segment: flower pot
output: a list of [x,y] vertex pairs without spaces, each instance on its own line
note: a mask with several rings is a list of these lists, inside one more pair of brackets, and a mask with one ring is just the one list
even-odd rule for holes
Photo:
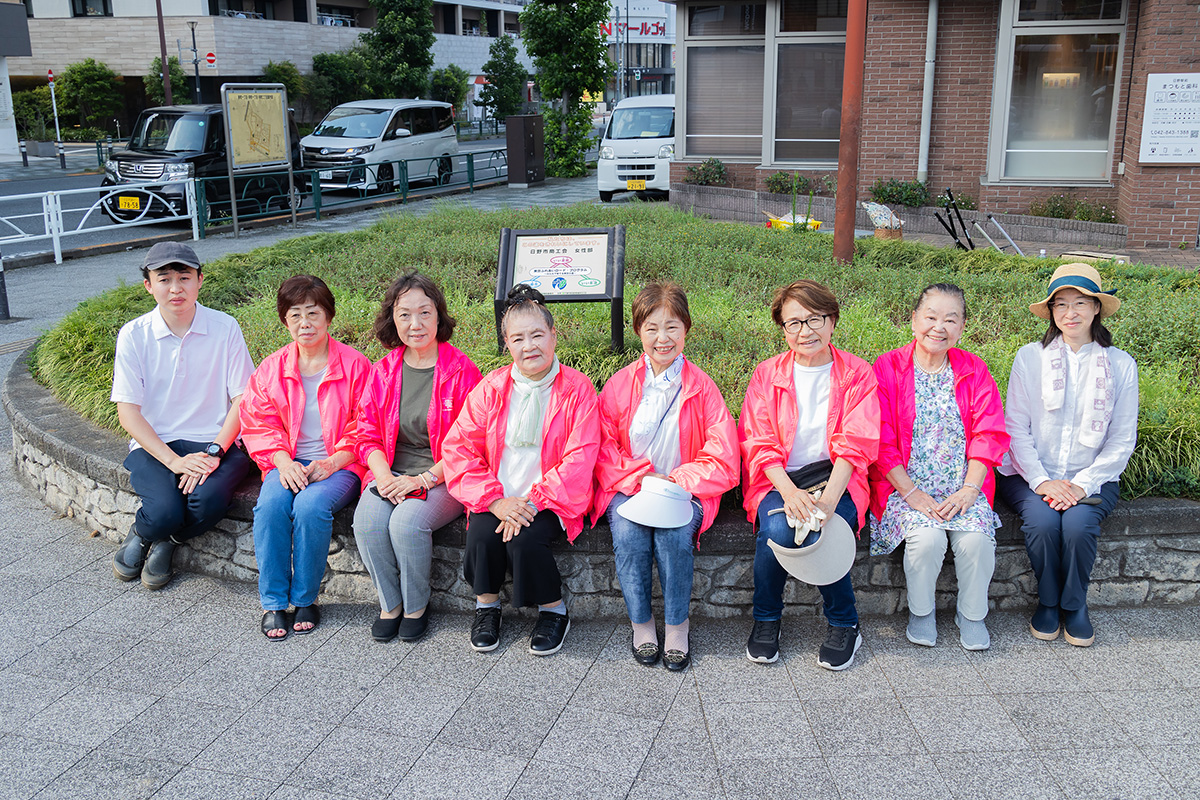
[[902,240],[903,236],[903,230],[900,228],[891,229],[881,228],[876,228],[874,231],[874,238],[886,240]]

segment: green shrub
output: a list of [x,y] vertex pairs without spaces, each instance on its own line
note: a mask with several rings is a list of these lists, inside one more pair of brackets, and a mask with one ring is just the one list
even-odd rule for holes
[[911,181],[904,181],[894,178],[888,179],[878,178],[870,188],[870,192],[874,200],[879,203],[902,205],[913,208],[928,205],[930,196],[927,184],[915,180]]
[[[201,301],[237,317],[256,363],[289,340],[274,311],[274,292],[283,279],[298,273],[318,274],[330,284],[339,301],[331,333],[377,360],[384,352],[368,333],[382,293],[399,268],[418,267],[439,282],[459,323],[453,341],[485,371],[508,361],[496,349],[492,302],[497,244],[501,228],[542,229],[626,225],[626,312],[641,286],[654,279],[673,278],[688,290],[694,325],[688,336],[688,356],[715,380],[732,412],[737,413],[755,364],[784,348],[783,340],[767,309],[775,288],[803,275],[828,285],[843,304],[835,344],[869,360],[910,340],[910,305],[924,285],[950,280],[964,288],[969,313],[961,345],[984,359],[1004,392],[1015,351],[1042,336],[1044,323],[1028,313],[1028,303],[1038,300],[1059,260],[1008,256],[992,250],[959,251],[906,241],[858,240],[852,269],[833,264],[830,235],[785,236],[757,226],[703,220],[656,203],[488,211],[446,205],[423,217],[406,214],[387,217],[369,230],[295,238],[248,253],[228,255],[206,264]],[[1118,346],[1132,354],[1140,367],[1139,442],[1121,484],[1125,497],[1156,494],[1200,499],[1200,274],[1152,266],[1100,264],[1105,281],[1125,301],[1119,313],[1107,322]],[[36,377],[92,421],[117,430],[114,405],[109,402],[115,335],[123,323],[153,306],[140,284],[118,288],[83,302],[43,339],[33,360]],[[599,386],[641,351],[637,338],[627,330],[624,355],[609,351],[609,310],[602,303],[554,305],[562,363],[584,370]]]
[[709,158],[698,165],[688,165],[684,179],[684,183],[707,186],[728,186],[727,170],[723,162],[715,158]]
[[1073,216],[1076,220],[1116,224],[1120,222],[1115,209],[1101,203],[1094,204],[1081,199],[1076,204]]
[[1106,223],[1119,223],[1119,218],[1114,209],[1102,203],[1094,203],[1062,193],[1031,203],[1029,213],[1034,216]]
[[[961,211],[978,210],[978,203],[976,199],[965,193],[954,193],[954,199],[956,204]],[[935,198],[934,205],[944,209],[949,201],[948,194],[942,193]]]
[[813,182],[807,177],[798,173],[784,172],[776,172],[766,178],[765,185],[768,192],[775,194],[808,194]]

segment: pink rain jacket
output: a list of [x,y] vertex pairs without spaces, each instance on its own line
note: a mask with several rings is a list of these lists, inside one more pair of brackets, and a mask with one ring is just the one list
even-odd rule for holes
[[[793,377],[793,354],[790,350],[758,364],[748,386],[739,422],[739,431],[743,463],[743,485],[744,505],[751,523],[757,525],[757,509],[763,498],[774,488],[764,472],[771,467],[786,467],[797,424],[796,398]],[[875,376],[868,362],[831,346],[833,360],[826,436],[831,460],[845,459],[854,467],[848,489],[857,508],[859,529],[864,525],[869,499],[866,469],[878,456],[880,432],[880,410]]]
[[[275,467],[272,459],[277,452],[284,451],[291,459],[295,456],[305,404],[305,396],[298,365],[298,345],[292,343],[268,356],[253,373],[240,403],[239,415],[242,439],[250,455],[264,475]],[[356,415],[358,402],[366,386],[371,369],[370,360],[357,350],[330,337],[326,373],[318,388],[318,405],[325,448],[330,455],[338,451],[348,451],[356,454],[355,460],[345,467],[361,478],[365,470],[356,453],[357,432]]]
[[[874,371],[878,381],[881,409],[881,438],[878,458],[870,469],[871,495],[871,511],[878,518],[882,516],[890,494],[895,490],[885,475],[898,465],[907,468],[910,459],[915,416],[915,385],[913,356],[915,341],[903,347],[883,354],[874,363]],[[997,385],[982,359],[962,349],[952,348],[947,352],[954,377],[955,398],[963,421],[967,443],[966,458],[979,460],[989,467],[983,482],[983,491],[990,505],[994,503],[995,480],[992,468],[998,466],[1009,445],[1010,438],[1005,429],[1003,408]]]
[[[402,345],[393,350],[374,365],[359,408],[358,423],[358,456],[364,465],[373,450],[381,450],[390,465],[394,457],[399,426],[399,408],[402,390],[403,360],[406,347]],[[435,463],[443,459],[444,438],[464,405],[468,395],[481,379],[480,371],[471,359],[448,342],[438,343],[438,352],[427,422],[432,457]],[[364,492],[374,476],[368,469],[362,483]]]
[[[587,375],[562,365],[545,412],[541,453],[542,476],[532,487],[528,497],[539,510],[553,510],[562,521],[569,541],[573,542],[582,530],[583,519],[591,503],[592,476],[599,448],[600,426],[595,388]],[[509,401],[512,390],[511,366],[504,366],[488,374],[470,394],[463,411],[446,436],[442,448],[448,491],[472,513],[485,513],[491,503],[505,495],[496,473],[504,450]]]
[[[682,463],[668,477],[692,494],[704,510],[701,533],[712,525],[718,510],[722,494],[738,484],[740,463],[736,425],[717,386],[707,374],[685,358],[682,374],[679,425]],[[601,444],[595,472],[594,498],[591,513],[593,526],[605,512],[616,492],[632,496],[639,491],[641,478],[655,471],[649,459],[632,457],[628,427],[642,399],[645,376],[644,358],[640,358],[612,376],[600,394]]]

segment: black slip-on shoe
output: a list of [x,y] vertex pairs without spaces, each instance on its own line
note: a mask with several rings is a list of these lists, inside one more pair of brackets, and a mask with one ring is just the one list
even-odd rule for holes
[[173,554],[177,545],[171,538],[152,543],[141,571],[141,581],[146,588],[152,591],[160,590],[168,584],[172,576],[172,564]]
[[127,582],[135,580],[140,576],[151,543],[141,538],[132,526],[113,558],[113,574],[120,580]]
[[409,642],[413,642],[418,640],[424,636],[428,628],[430,613],[428,603],[420,616],[415,618],[403,617],[398,628],[397,635],[402,641]]

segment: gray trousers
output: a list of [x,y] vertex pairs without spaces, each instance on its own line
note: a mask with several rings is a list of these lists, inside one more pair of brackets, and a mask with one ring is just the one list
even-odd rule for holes
[[376,484],[372,481],[362,495],[355,510],[353,526],[357,547],[377,591],[381,609],[387,612],[401,605],[405,612],[417,612],[427,605],[431,596],[430,577],[432,550],[432,532],[463,514],[463,506],[450,495],[443,483],[429,490],[426,500],[406,499],[396,505],[373,494],[368,490]]

